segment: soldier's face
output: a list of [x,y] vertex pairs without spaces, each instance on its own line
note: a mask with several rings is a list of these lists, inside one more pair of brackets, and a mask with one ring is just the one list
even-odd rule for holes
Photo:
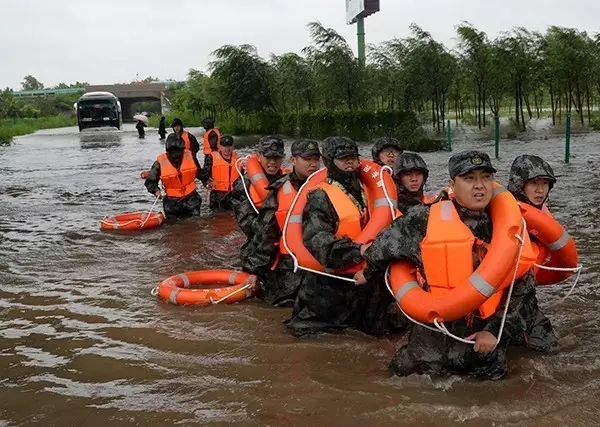
[[173,131],[178,134],[179,133],[182,131],[182,127],[179,125],[174,125],[173,127]]
[[494,178],[493,174],[485,170],[479,169],[456,177],[450,181],[450,186],[454,193],[455,200],[462,206],[467,209],[476,211],[485,209],[492,199]]
[[393,167],[400,154],[400,151],[393,148],[388,147],[383,150],[379,153],[379,158],[380,162],[387,166]]
[[295,173],[301,178],[306,178],[319,169],[321,165],[321,160],[320,156],[310,156],[306,157],[296,156],[291,156],[291,162],[294,167]]
[[550,189],[550,181],[546,178],[535,178],[525,182],[523,190],[528,199],[535,205],[539,206],[543,204],[547,197]]
[[334,165],[338,168],[343,171],[350,172],[357,170],[360,164],[358,156],[349,156],[339,159],[334,159]]
[[270,175],[274,175],[278,172],[281,167],[283,161],[283,157],[271,157],[273,156],[266,157],[260,153],[259,157],[259,161],[266,173]]
[[230,159],[232,155],[233,149],[233,147],[231,146],[221,146],[221,149],[220,149],[222,156],[226,159]]
[[401,174],[401,180],[403,187],[407,189],[410,192],[416,192],[420,190],[423,184],[424,180],[424,175],[422,171],[412,170],[414,171],[406,171]]

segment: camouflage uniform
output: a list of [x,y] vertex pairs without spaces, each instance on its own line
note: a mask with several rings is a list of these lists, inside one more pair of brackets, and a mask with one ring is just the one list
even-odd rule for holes
[[[169,221],[179,218],[194,216],[199,216],[202,199],[197,191],[194,191],[182,199],[165,196],[163,198],[163,208],[166,216]],[[181,165],[183,149],[183,142],[177,134],[172,133],[168,135],[165,145],[166,152],[170,162],[177,168]],[[160,180],[160,164],[156,160],[151,167],[149,175],[144,184],[148,191],[153,194],[160,190],[159,184]],[[204,176],[204,172],[197,162],[195,155],[194,158],[197,168],[196,178],[201,180]]]
[[[287,325],[295,336],[325,332],[334,332],[349,328],[359,329],[367,333],[378,334],[385,328],[386,308],[392,299],[388,293],[374,287],[380,284],[357,286],[353,283],[309,272],[305,272],[299,289],[291,319]],[[361,262],[360,245],[346,237],[338,238],[335,235],[339,222],[339,218],[326,193],[320,189],[315,189],[309,193],[302,220],[304,245],[320,264],[329,269],[336,269]],[[336,182],[364,208],[366,204],[361,195],[361,186],[356,173],[342,171],[333,164],[333,160],[350,156],[358,156],[358,147],[354,141],[343,137],[330,137],[323,141],[322,150],[323,158],[330,182]],[[352,278],[353,274],[343,276]]]
[[[243,173],[242,177],[237,179],[234,183],[230,198],[230,202],[239,227],[246,236],[250,238],[255,233],[254,224],[257,214],[246,194],[242,180],[245,182],[246,189],[250,190],[250,181],[247,175]],[[284,157],[284,143],[279,137],[273,136],[264,136],[259,141],[259,152],[267,157]],[[271,183],[280,178],[282,174],[269,175],[265,173],[267,180]]]
[[[197,154],[200,149],[200,146],[196,138],[192,133],[188,131],[190,142],[190,149],[192,152],[194,156],[196,163],[198,163],[197,158]],[[172,129],[175,125],[177,125],[181,126],[181,133],[185,132],[184,126],[182,120],[178,118],[174,118],[171,124]],[[178,135],[181,137],[181,134]]]
[[[418,154],[410,152],[403,152],[394,166],[394,178],[397,188],[398,204],[398,208],[402,214],[406,214],[407,210],[411,207],[423,204],[423,189],[428,177],[429,171],[425,162]],[[423,172],[424,178],[423,184],[417,192],[410,192],[402,185],[401,178],[402,173],[410,171],[419,171]]]
[[[531,271],[515,283],[501,340],[493,352],[484,356],[475,352],[472,345],[466,344],[444,335],[414,324],[407,345],[399,349],[389,368],[400,377],[415,373],[428,373],[432,374],[459,373],[494,379],[502,378],[507,373],[506,350],[510,340],[523,334],[525,327],[525,321],[522,316],[523,298],[535,288]],[[410,209],[407,214],[395,220],[389,227],[382,231],[366,252],[367,267],[364,271],[365,278],[369,280],[384,271],[391,262],[403,259],[411,261],[423,271],[423,266],[420,245],[426,234],[427,224],[430,210],[429,206],[421,205]],[[502,305],[494,316],[484,320],[474,315],[445,324],[453,335],[465,337],[483,330],[498,336],[503,310]],[[455,154],[449,161],[450,176],[454,177],[476,169],[485,168],[495,172],[487,155],[477,151],[468,151]],[[492,224],[487,211],[471,211],[455,203],[456,208],[460,217],[477,238],[489,243],[492,235]],[[479,258],[474,248],[474,268],[478,266]]]
[[[523,308],[523,315],[526,319],[527,325],[526,333],[512,342],[518,344],[523,344],[533,350],[542,352],[553,351],[559,349],[559,341],[552,327],[550,320],[543,314],[538,305],[535,289],[535,287],[528,296]],[[556,182],[556,178],[552,168],[548,163],[538,156],[532,155],[522,155],[515,158],[511,167],[508,186],[508,190],[522,203],[526,203],[535,207],[541,209],[543,205],[536,206],[529,200],[524,191],[524,185],[529,180],[537,178],[547,178],[550,182],[550,191]],[[532,235],[531,239],[536,239]]]
[[[232,191],[221,191],[211,190],[209,197],[209,208],[212,210],[232,210],[231,199]],[[203,168],[205,172],[205,179],[203,182],[205,185],[207,181],[212,178],[213,158],[212,154],[208,154],[204,156],[204,163]],[[221,139],[221,146],[233,146],[234,142],[233,137],[229,135],[223,135]],[[236,167],[233,163],[230,167]],[[218,150],[212,150],[217,152]]]
[[[293,260],[290,255],[280,255],[279,243],[281,236],[281,231],[275,215],[279,208],[278,199],[278,191],[286,182],[290,182],[293,187],[298,191],[302,185],[306,181],[306,177],[300,177],[294,171],[276,180],[268,187],[269,193],[264,202],[255,221],[255,232],[241,251],[241,261],[243,270],[258,276],[260,280],[263,298],[269,304],[280,306],[293,304],[296,298],[299,286],[303,276],[303,270],[298,270],[295,274]],[[305,141],[297,141],[291,147],[292,155],[301,157],[320,156],[320,152],[317,143]],[[273,264],[277,259],[277,267],[272,269]]]
[[372,158],[374,162],[380,165],[383,165],[379,158],[379,154],[386,148],[394,148],[398,150],[402,154],[404,150],[403,146],[397,139],[389,137],[382,137],[373,141],[372,152]]

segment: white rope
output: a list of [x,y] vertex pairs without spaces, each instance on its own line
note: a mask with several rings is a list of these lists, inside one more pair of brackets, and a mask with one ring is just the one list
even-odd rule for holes
[[[494,348],[494,350],[500,341],[503,332],[511,298],[519,266],[519,261],[521,257],[524,243],[524,237],[527,230],[525,221],[522,219],[523,228],[521,235],[515,234],[515,236],[519,242],[519,248],[512,279],[508,294],[506,300],[504,310],[500,327]],[[469,344],[475,344],[475,341],[459,337],[451,333],[442,321],[441,323],[436,317],[433,322],[437,329],[436,329],[417,321],[408,315],[400,308],[403,314],[405,314],[408,319],[419,325],[431,330],[442,333],[458,341]],[[394,294],[388,282],[388,277],[389,266],[385,276],[386,285],[391,293]]]
[[383,166],[382,166],[381,170],[380,179],[380,185],[382,186],[384,194],[387,200],[390,207],[392,218],[392,219],[396,219],[396,212],[394,204],[387,191],[387,190],[384,179],[383,178],[383,171],[389,171],[390,174],[393,178],[393,169],[387,165]]
[[246,160],[250,157],[249,156],[245,156],[247,157],[240,158],[235,162],[234,166],[240,177],[243,188],[247,198],[256,214],[260,213],[252,200],[252,199],[250,195],[243,176],[241,171],[238,166],[238,162],[239,163]]
[[287,243],[286,235],[290,217],[292,214],[293,209],[303,189],[310,181],[314,176],[326,168],[321,168],[315,172],[310,175],[302,185],[296,194],[292,202],[288,211],[282,232],[282,238],[283,244],[286,250],[293,259],[294,267],[293,272],[297,272],[299,268],[300,269],[306,271],[340,280],[355,283],[355,279],[340,276],[333,274],[304,267],[298,264],[298,260],[294,253],[290,249]]
[[578,266],[573,268],[569,268],[549,267],[537,264],[533,264],[538,268],[551,271],[560,271],[567,272],[569,271],[577,273],[573,284],[570,288],[566,295],[559,300],[555,302],[548,305],[548,307],[553,307],[565,301],[573,292],[579,280],[580,276],[583,266],[582,264],[578,264]]
[[227,295],[218,300],[214,301],[212,297],[210,297],[210,300],[213,305],[216,304],[218,304],[225,300],[231,296],[237,293],[247,289],[252,286],[252,284],[248,284],[238,289],[233,291]]
[[159,292],[159,287],[157,286],[153,288],[150,292],[151,295],[153,296],[157,296]]

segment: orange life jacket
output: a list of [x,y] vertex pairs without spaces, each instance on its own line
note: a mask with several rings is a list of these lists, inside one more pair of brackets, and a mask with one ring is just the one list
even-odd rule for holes
[[[452,201],[442,201],[431,206],[427,227],[426,235],[420,245],[422,255],[424,274],[430,292],[442,298],[445,293],[458,285],[465,283],[474,271],[473,251],[478,245],[480,250],[487,245],[477,240],[470,229],[461,221]],[[503,295],[503,291],[495,293],[479,307],[479,316],[484,319],[493,315],[497,310]],[[526,273],[532,265],[532,259],[534,259],[533,249],[530,242],[527,238],[519,261],[520,267],[517,279]]]
[[[283,237],[283,235],[283,230],[288,213],[292,203],[297,194],[297,191],[288,179],[278,190],[277,195],[278,208],[275,214],[275,217]],[[289,254],[283,243],[283,238],[281,236],[279,244],[279,248],[280,254]]]
[[182,130],[181,134],[180,132],[180,138],[183,140],[184,144],[184,148],[191,151],[191,140],[189,132],[185,130]]
[[[316,188],[322,189],[327,195],[339,218],[338,226],[334,237],[338,238],[347,237],[354,241],[362,233],[362,220],[361,213],[358,208],[346,193],[337,186],[327,183],[321,183]],[[347,268],[342,271],[347,274],[354,273],[360,270],[364,267],[364,262]]]
[[166,153],[159,155],[157,159],[160,166],[160,178],[165,188],[167,197],[180,198],[185,197],[196,190],[196,186],[195,179],[196,179],[197,167],[194,161],[192,152],[188,150],[184,150],[181,164],[179,169],[175,168],[168,158]]
[[212,168],[212,178],[214,182],[214,186],[213,190],[223,192],[228,192],[232,190],[234,181],[239,177],[239,174],[234,166],[238,158],[237,154],[234,151],[229,162],[224,159],[219,151],[212,152],[213,161]]
[[205,155],[210,154],[213,152],[213,151],[210,145],[209,139],[209,135],[214,132],[217,136],[217,151],[220,147],[221,135],[220,131],[216,127],[205,132],[203,136],[203,151]]

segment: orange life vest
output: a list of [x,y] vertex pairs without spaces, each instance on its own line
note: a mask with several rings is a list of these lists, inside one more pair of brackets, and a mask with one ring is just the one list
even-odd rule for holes
[[[268,193],[267,187],[268,187],[270,183],[257,155],[250,155],[246,161],[246,176],[250,182],[250,188],[247,190],[253,203],[258,210],[262,206],[263,200],[267,197]],[[288,172],[281,168],[277,174],[283,176]]]
[[209,139],[209,135],[214,132],[217,136],[217,151],[220,147],[221,135],[220,131],[216,127],[205,132],[203,136],[203,151],[205,155],[210,154],[213,152],[213,151],[210,145]]
[[293,201],[297,194],[297,191],[288,179],[278,190],[277,195],[278,208],[275,214],[275,217],[281,232],[282,236],[279,243],[279,248],[280,254],[289,254],[283,242],[283,231],[288,213]]
[[165,188],[167,197],[180,198],[185,197],[196,190],[196,186],[195,179],[196,179],[197,167],[193,159],[193,153],[189,150],[184,150],[181,164],[179,169],[175,168],[168,158],[166,153],[159,155],[157,159],[160,166],[160,178]]
[[[362,233],[362,220],[361,213],[358,208],[346,193],[337,186],[324,182],[316,187],[321,189],[326,193],[338,216],[339,220],[335,235],[336,238],[346,237],[354,241]],[[354,273],[360,270],[364,267],[365,262],[344,268],[343,272],[347,274]]]
[[212,168],[212,178],[214,181],[214,191],[227,192],[232,190],[234,181],[239,177],[239,174],[234,166],[234,165],[238,158],[237,154],[234,151],[229,162],[224,159],[219,151],[212,152],[213,161]]
[[191,140],[189,132],[185,130],[182,130],[181,134],[180,132],[180,138],[183,140],[184,144],[184,148],[191,151]]
[[[429,292],[440,297],[445,293],[454,288],[468,282],[469,277],[474,273],[473,252],[474,247],[486,247],[485,243],[478,241],[470,230],[461,220],[452,201],[442,201],[432,205],[428,219],[426,235],[420,245],[425,279],[430,288]],[[479,315],[484,319],[493,315],[497,310],[503,295],[503,291],[497,291],[479,307]],[[535,257],[530,240],[526,239],[521,258],[519,262],[520,266],[517,278],[525,274],[531,267]],[[509,277],[509,281],[513,278]]]

